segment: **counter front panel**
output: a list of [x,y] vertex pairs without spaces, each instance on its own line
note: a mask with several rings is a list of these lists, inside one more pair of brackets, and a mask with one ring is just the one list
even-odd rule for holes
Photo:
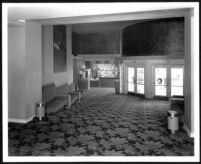
[[100,87],[107,88],[115,88],[115,80],[117,80],[117,78],[102,78],[98,79],[100,80]]

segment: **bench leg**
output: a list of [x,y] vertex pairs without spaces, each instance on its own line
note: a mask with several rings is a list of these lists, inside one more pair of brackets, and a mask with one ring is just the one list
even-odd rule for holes
[[79,103],[81,100],[81,93],[79,91]]
[[66,105],[67,110],[69,108],[71,108],[71,97],[72,96],[68,95],[68,106]]
[[79,101],[80,103],[83,98],[83,93],[79,92]]

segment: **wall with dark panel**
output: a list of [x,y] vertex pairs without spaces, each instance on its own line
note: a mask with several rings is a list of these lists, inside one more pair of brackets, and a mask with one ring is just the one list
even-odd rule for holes
[[[85,33],[79,34],[79,38],[78,39],[76,33],[74,33],[73,37],[74,49],[75,54],[76,52],[80,54],[119,54],[120,52],[120,43],[119,45],[120,39],[120,32],[116,32],[108,32],[90,33]],[[77,41],[77,45],[76,43]]]
[[132,25],[125,28],[122,33],[123,49],[122,49],[124,57],[125,56],[139,56],[160,55],[169,55],[173,56],[178,55],[184,55],[184,18],[166,18],[168,19],[151,20],[153,21],[144,22]]
[[73,64],[72,45],[71,41],[72,35],[72,25],[66,25],[66,62],[66,68],[65,72],[63,72],[55,73],[53,70],[54,49],[53,48],[53,25],[43,25],[42,28],[42,83],[43,85],[50,82],[54,82],[57,87],[66,83],[71,84],[73,81]]

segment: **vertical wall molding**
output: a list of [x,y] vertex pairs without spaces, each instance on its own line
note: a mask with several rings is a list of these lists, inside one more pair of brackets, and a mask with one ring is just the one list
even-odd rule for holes
[[189,136],[189,137],[194,138],[194,133],[190,131],[190,130],[184,122],[184,126],[183,127],[185,131],[186,131]]
[[184,114],[185,112],[184,118],[184,122],[192,134],[193,132],[194,134],[194,89],[194,82],[193,84],[194,78],[194,46],[193,42],[194,38],[193,33],[194,26],[193,22],[194,18],[190,10],[186,15],[184,21],[185,28],[184,35],[184,41],[185,39],[184,46],[184,56],[185,62],[184,73],[185,77],[184,82],[184,91],[185,103]]

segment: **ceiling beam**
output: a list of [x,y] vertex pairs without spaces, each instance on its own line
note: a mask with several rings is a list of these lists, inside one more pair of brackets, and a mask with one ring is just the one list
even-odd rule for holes
[[151,19],[167,18],[172,17],[182,17],[186,16],[190,12],[192,8],[183,8],[181,9],[176,9],[156,10],[148,11],[132,12],[126,13],[112,14],[94,15],[90,16],[86,16],[66,17],[53,18],[45,19],[33,19],[29,21],[32,21],[37,22],[42,24],[43,25],[47,25],[66,24],[70,24],[89,23],[103,22],[122,21],[134,20]]

